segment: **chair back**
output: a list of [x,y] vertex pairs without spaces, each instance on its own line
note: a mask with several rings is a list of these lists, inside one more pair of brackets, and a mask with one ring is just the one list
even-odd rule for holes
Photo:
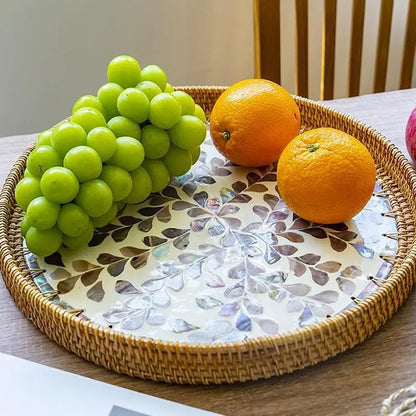
[[[255,73],[256,77],[268,79],[281,84],[281,27],[284,27],[281,21],[281,0],[253,0],[255,60]],[[320,99],[325,100],[334,98],[335,63],[337,0],[324,0],[322,29]],[[365,14],[365,0],[352,0],[351,25],[348,82],[347,92],[348,96],[355,96],[360,94],[360,87],[364,32]],[[308,74],[309,69],[308,54],[309,49],[308,28],[308,0],[295,0],[296,66],[296,94],[305,97],[309,97]],[[374,74],[373,92],[385,92],[391,32],[394,0],[381,0],[380,5]],[[416,0],[408,0],[408,6],[402,58],[400,63],[400,79],[398,89],[410,88],[412,84],[413,66],[416,42]],[[395,6],[402,7],[402,3]]]

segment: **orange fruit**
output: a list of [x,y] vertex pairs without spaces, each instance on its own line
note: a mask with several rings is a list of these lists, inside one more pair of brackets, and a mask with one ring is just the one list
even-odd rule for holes
[[318,223],[329,224],[343,222],[352,218],[362,210],[370,198],[374,189],[376,176],[376,170],[373,158],[365,146],[357,139],[341,131],[331,128],[318,128],[300,134],[289,143],[282,153],[277,166],[277,181],[279,193],[289,207],[299,216],[307,220]]
[[236,164],[247,167],[257,167],[267,165],[277,160],[287,143],[299,133],[300,125],[300,113],[297,105],[292,96],[281,86],[273,82],[262,79],[247,79],[236,83],[225,90],[217,100],[212,110],[210,118],[210,132],[214,144],[225,157]]

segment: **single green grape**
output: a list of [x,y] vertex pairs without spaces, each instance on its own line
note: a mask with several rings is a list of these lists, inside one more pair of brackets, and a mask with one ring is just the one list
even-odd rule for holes
[[63,156],[72,148],[76,146],[83,145],[86,143],[86,138],[87,136],[83,128],[78,124],[68,121],[66,121],[59,124],[54,130],[51,136],[51,144],[58,153]]
[[108,211],[101,216],[99,217],[92,218],[92,221],[95,227],[98,228],[103,227],[107,225],[115,218],[116,218],[118,210],[117,204],[118,203],[114,202]]
[[128,196],[132,189],[133,184],[132,179],[129,173],[124,169],[120,167],[112,165],[107,165],[103,167],[100,177],[110,188],[112,192],[113,197],[113,201],[118,201],[122,200]]
[[103,115],[106,120],[107,118],[107,113],[104,106],[98,98],[92,95],[83,95],[75,102],[72,111],[72,113],[74,113],[81,108],[87,107],[91,107],[97,109]]
[[149,112],[149,100],[146,94],[140,90],[136,88],[126,88],[119,96],[117,102],[117,107],[120,114],[121,115],[130,119],[137,123],[141,123],[147,120]]
[[41,230],[32,226],[27,230],[25,238],[26,244],[29,250],[36,255],[43,257],[46,257],[50,255],[59,250],[62,242],[62,234],[57,226],[52,226],[54,227],[45,230]]
[[48,229],[52,227],[56,224],[59,214],[60,210],[60,205],[56,203],[49,201],[45,196],[39,196],[31,201],[28,206],[26,213],[31,225],[38,229],[43,230]]
[[106,127],[106,122],[105,118],[102,113],[95,108],[91,107],[83,107],[74,112],[71,118],[71,121],[80,125],[85,131],[87,133],[96,127]]
[[41,145],[33,150],[30,154],[27,160],[26,166],[31,175],[35,177],[41,177],[46,170],[52,167],[62,165],[62,157],[52,146],[46,145]]
[[108,185],[103,181],[99,179],[94,179],[80,184],[80,189],[74,201],[91,217],[99,217],[109,210],[113,202],[112,193]]
[[144,148],[145,156],[150,159],[157,159],[162,157],[168,152],[170,145],[170,140],[169,136],[165,130],[150,124],[143,127],[142,132],[141,142]]
[[49,129],[42,132],[38,135],[35,141],[35,145],[36,147],[42,145],[51,145],[51,138],[53,131],[53,129]]
[[136,139],[140,139],[141,135],[141,130],[139,125],[132,120],[128,119],[127,117],[121,116],[116,116],[108,121],[107,125],[110,130],[114,133],[116,137],[122,137],[126,136],[135,138]]
[[140,81],[151,81],[158,85],[162,91],[164,91],[166,87],[167,81],[167,77],[165,72],[159,66],[155,65],[148,65],[141,70]]
[[170,180],[170,175],[167,167],[162,160],[158,159],[145,159],[142,164],[143,167],[146,171],[150,177],[152,185],[151,192],[160,192],[169,184]]
[[205,113],[201,106],[197,104],[195,104],[195,110],[193,115],[198,118],[204,123],[206,123],[206,118]]
[[196,163],[199,159],[201,151],[201,150],[199,146],[197,147],[190,150],[190,151],[192,159],[192,165]]
[[150,104],[149,115],[149,119],[152,124],[160,128],[168,129],[174,126],[180,119],[182,111],[180,103],[171,94],[167,93],[160,93],[151,100]]
[[20,208],[25,212],[30,202],[34,199],[42,195],[40,184],[40,179],[36,177],[28,177],[21,179],[18,183],[15,188],[15,196],[16,202]]
[[168,133],[172,143],[179,147],[184,149],[189,150],[201,145],[205,138],[206,134],[206,127],[204,123],[198,118],[194,116],[190,115],[185,115],[180,117],[180,120],[172,128],[168,130]]
[[132,180],[132,189],[129,195],[125,198],[125,202],[133,204],[139,203],[145,200],[150,194],[152,190],[152,182],[150,176],[144,168],[141,166],[131,172],[130,173]]
[[113,132],[109,128],[105,127],[96,127],[89,132],[87,136],[86,145],[90,147],[96,151],[99,155],[102,162],[107,161],[113,154],[116,148],[116,138]]
[[171,93],[171,94],[181,105],[182,111],[182,115],[193,115],[195,111],[195,104],[193,99],[190,95],[183,91],[178,90]]
[[107,76],[109,81],[117,84],[123,87],[123,88],[127,88],[136,86],[140,79],[141,75],[141,71],[140,66],[136,59],[130,56],[124,55],[120,55],[111,60],[108,66],[107,71]]
[[30,222],[26,214],[23,215],[21,222],[21,233],[23,237],[25,237],[27,233],[28,230],[31,226]]
[[43,194],[47,199],[55,203],[64,204],[73,200],[77,194],[79,189],[79,183],[77,178],[72,171],[64,167],[52,167],[44,173],[40,181],[40,187]]
[[143,161],[144,157],[144,149],[141,143],[137,140],[131,137],[120,137],[116,139],[117,144],[116,149],[112,157],[108,160],[108,164],[119,166],[119,167],[128,171],[131,171],[135,169],[140,166]]
[[192,162],[192,158],[191,154],[189,150],[182,149],[172,144],[171,144],[170,148],[166,155],[162,159],[168,169],[170,176],[180,176],[186,173],[191,168]]
[[150,102],[154,97],[155,96],[162,92],[162,91],[159,86],[155,83],[151,81],[142,81],[138,83],[136,87],[144,93],[145,93],[149,101]]
[[92,148],[88,146],[77,146],[68,151],[63,160],[64,167],[72,171],[80,182],[85,182],[97,178],[101,174],[102,166],[102,162],[100,157],[98,153]]
[[117,101],[118,97],[121,93],[123,91],[123,87],[115,83],[107,83],[100,87],[97,93],[97,97],[104,107],[106,111],[108,119],[112,118],[119,115],[117,107]]
[[33,176],[29,171],[27,168],[25,168],[23,177],[25,178],[28,177],[33,177]]
[[62,241],[63,245],[70,249],[75,249],[84,247],[88,245],[88,244],[91,240],[94,234],[94,226],[92,221],[90,219],[89,224],[87,229],[85,232],[78,236],[69,236],[64,234],[62,238]]
[[79,236],[87,231],[90,223],[89,217],[81,207],[73,203],[69,203],[62,206],[58,217],[57,224],[61,232],[68,236],[75,237]]
[[169,83],[167,81],[166,86],[163,92],[168,93],[172,93],[174,91],[174,87]]

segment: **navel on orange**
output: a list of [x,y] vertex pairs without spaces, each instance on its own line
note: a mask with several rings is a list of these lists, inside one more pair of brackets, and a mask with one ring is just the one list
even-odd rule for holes
[[223,92],[216,102],[212,110],[210,120],[210,131],[213,142],[219,151],[229,160],[239,165],[249,167],[257,167],[267,165],[276,161],[287,144],[292,139],[299,133],[300,125],[300,113],[297,105],[292,96],[281,86],[273,82],[262,79],[248,79],[235,83]]
[[319,128],[302,133],[291,141],[282,153],[277,166],[277,181],[279,193],[286,203],[296,214],[305,219],[313,222],[327,224],[342,222],[349,220],[362,210],[370,198],[375,187],[376,170],[374,160],[365,146],[357,139],[341,131],[330,128]]

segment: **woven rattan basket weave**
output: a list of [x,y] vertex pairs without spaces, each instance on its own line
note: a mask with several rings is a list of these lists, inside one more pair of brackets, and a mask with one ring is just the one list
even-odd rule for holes
[[[286,334],[251,339],[241,342],[207,345],[167,342],[132,336],[96,325],[77,315],[77,311],[69,312],[52,303],[46,294],[40,292],[33,282],[34,272],[29,270],[25,263],[19,226],[21,214],[15,205],[14,188],[22,176],[30,149],[22,155],[11,170],[2,191],[0,205],[0,236],[1,272],[6,285],[18,306],[37,327],[60,345],[84,358],[114,371],[144,378],[173,383],[228,383],[266,378],[300,369],[327,359],[360,343],[382,326],[402,304],[408,295],[414,282],[416,253],[415,242],[416,202],[415,198],[416,176],[412,167],[401,153],[379,133],[346,115],[336,112],[307,99],[296,97],[304,124],[308,127],[328,126],[340,129],[360,139],[368,148],[376,161],[378,180],[389,199],[392,210],[387,214],[395,217],[398,233],[398,249],[390,275],[374,293],[347,310],[317,324]],[[209,113],[223,87],[182,87]]]

